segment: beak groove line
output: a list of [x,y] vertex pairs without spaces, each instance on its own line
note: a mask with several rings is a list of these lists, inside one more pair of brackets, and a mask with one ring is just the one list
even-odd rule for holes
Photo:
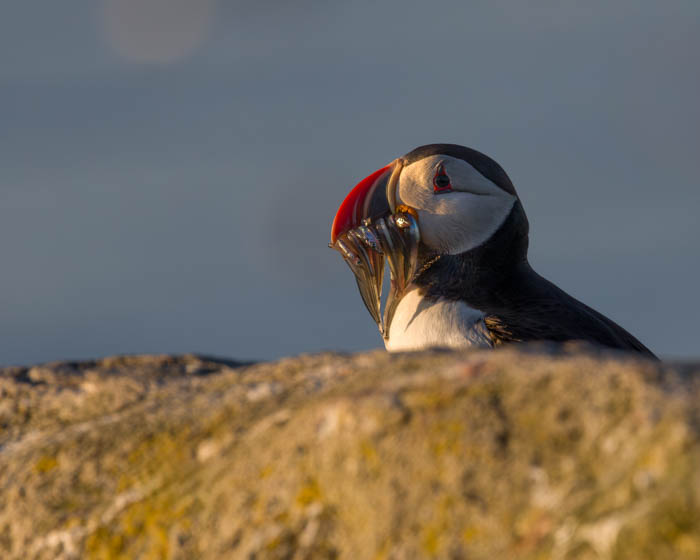
[[386,188],[386,197],[392,214],[396,212],[396,191],[398,184],[398,180],[403,167],[404,163],[402,158],[397,158],[393,164],[393,169]]

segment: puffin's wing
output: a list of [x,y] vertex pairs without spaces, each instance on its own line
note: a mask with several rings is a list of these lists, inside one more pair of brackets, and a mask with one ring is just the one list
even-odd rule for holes
[[648,357],[657,358],[653,353],[631,334],[611,320],[552,285],[556,292],[547,294],[547,297],[529,302],[518,309],[504,309],[487,313],[484,320],[495,346],[507,342],[520,342],[544,340],[558,341],[581,340],[616,349],[638,352]]

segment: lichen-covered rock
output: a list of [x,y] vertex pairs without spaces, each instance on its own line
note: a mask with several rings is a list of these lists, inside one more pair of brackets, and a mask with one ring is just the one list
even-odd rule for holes
[[245,365],[199,357],[138,356],[0,370],[0,558],[182,558],[411,559],[416,558],[691,559],[700,558],[700,367],[666,365],[592,348],[536,346],[493,351],[301,356],[267,364]]

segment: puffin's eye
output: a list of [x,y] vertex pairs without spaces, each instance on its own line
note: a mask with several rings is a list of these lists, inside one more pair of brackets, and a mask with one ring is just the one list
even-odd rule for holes
[[452,190],[451,182],[449,177],[446,173],[444,169],[444,165],[441,163],[438,168],[433,179],[434,193],[436,194],[453,191]]

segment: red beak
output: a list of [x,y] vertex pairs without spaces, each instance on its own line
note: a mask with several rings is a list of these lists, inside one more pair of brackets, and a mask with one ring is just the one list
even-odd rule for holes
[[363,219],[369,217],[369,207],[376,190],[386,186],[386,182],[390,177],[394,163],[392,163],[376,171],[358,183],[350,192],[346,197],[340,206],[333,221],[331,232],[331,243],[335,243],[338,236],[360,225]]

